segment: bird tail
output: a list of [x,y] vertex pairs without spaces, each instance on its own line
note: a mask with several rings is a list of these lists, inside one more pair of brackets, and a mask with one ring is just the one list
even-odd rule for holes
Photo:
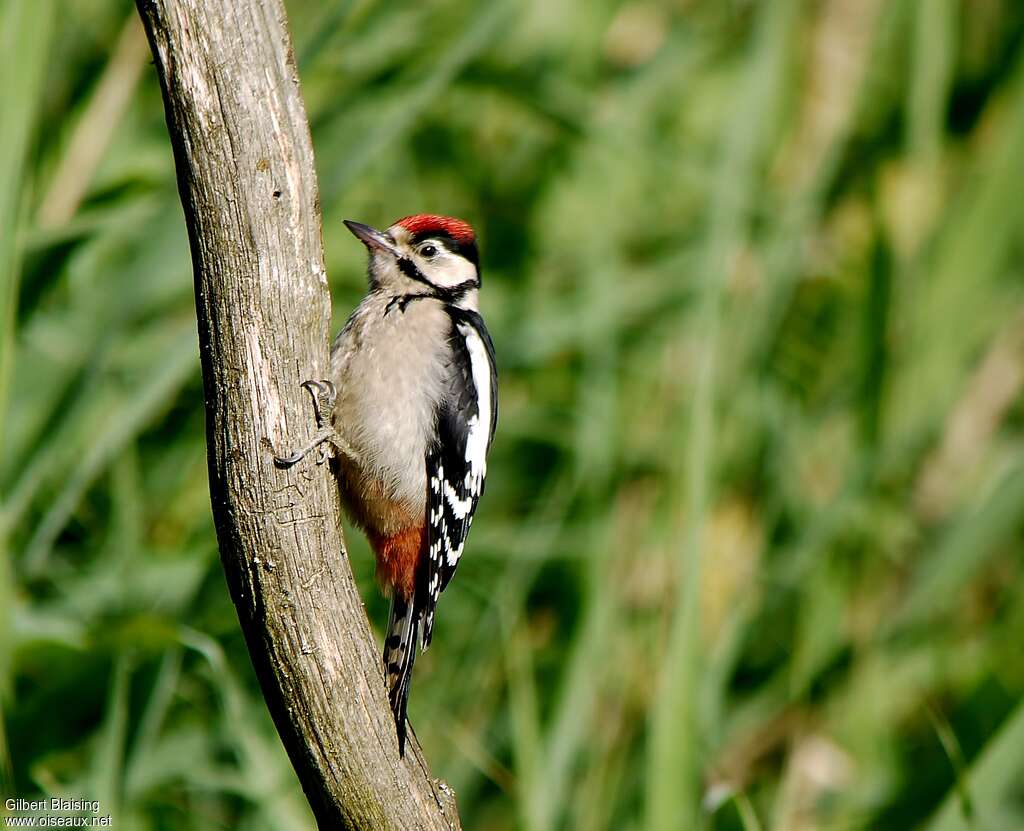
[[389,625],[384,650],[384,662],[388,679],[390,705],[395,719],[400,755],[404,757],[407,717],[407,706],[413,668],[417,652],[419,617],[416,613],[412,599],[406,600],[396,591],[392,597]]

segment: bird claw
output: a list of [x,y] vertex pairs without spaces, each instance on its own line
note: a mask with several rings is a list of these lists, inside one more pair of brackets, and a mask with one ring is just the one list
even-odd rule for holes
[[317,428],[322,429],[330,425],[331,420],[337,395],[335,385],[329,380],[323,379],[319,381],[311,380],[304,381],[301,386],[309,392],[313,399]]
[[[274,453],[273,460],[275,465],[281,468],[286,469],[292,466],[302,459],[304,454],[300,452],[297,452],[287,456],[281,456]],[[266,441],[269,445],[269,440]],[[270,445],[272,450],[273,453],[272,445]]]
[[334,428],[331,422],[335,402],[337,398],[335,385],[329,380],[323,379],[319,381],[311,380],[304,381],[301,386],[309,392],[312,398],[318,432],[306,446],[288,455],[279,454],[268,439],[264,439],[265,444],[272,450],[274,464],[278,467],[286,469],[292,467],[314,450],[318,450],[316,465],[323,465],[333,454],[331,448],[352,456],[351,449]]

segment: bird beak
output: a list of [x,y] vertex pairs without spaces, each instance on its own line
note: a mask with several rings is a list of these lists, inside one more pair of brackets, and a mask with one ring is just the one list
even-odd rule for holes
[[394,247],[393,241],[385,234],[365,224],[349,220],[343,220],[346,227],[370,250],[377,249],[393,255],[397,258],[399,254]]

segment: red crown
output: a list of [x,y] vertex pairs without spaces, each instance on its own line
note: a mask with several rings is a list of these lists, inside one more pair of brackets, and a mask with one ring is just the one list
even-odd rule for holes
[[396,221],[394,224],[404,226],[412,235],[422,235],[437,232],[445,233],[461,244],[472,244],[475,240],[475,234],[472,227],[464,221],[456,218],[429,214],[419,214],[405,217]]

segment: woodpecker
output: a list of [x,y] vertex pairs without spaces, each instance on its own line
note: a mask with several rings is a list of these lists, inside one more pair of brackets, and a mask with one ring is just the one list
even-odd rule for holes
[[347,517],[364,531],[375,554],[377,579],[392,599],[383,657],[400,752],[404,756],[410,682],[418,646],[425,650],[431,643],[437,601],[456,571],[485,482],[487,455],[497,422],[497,384],[493,343],[477,306],[481,281],[475,233],[468,223],[451,217],[422,214],[399,219],[384,232],[348,219],[344,224],[368,248],[368,291],[333,342],[328,379],[304,383],[313,396],[319,430],[311,444],[294,454],[275,457],[279,466],[290,467],[315,448],[334,447],[331,462]]

